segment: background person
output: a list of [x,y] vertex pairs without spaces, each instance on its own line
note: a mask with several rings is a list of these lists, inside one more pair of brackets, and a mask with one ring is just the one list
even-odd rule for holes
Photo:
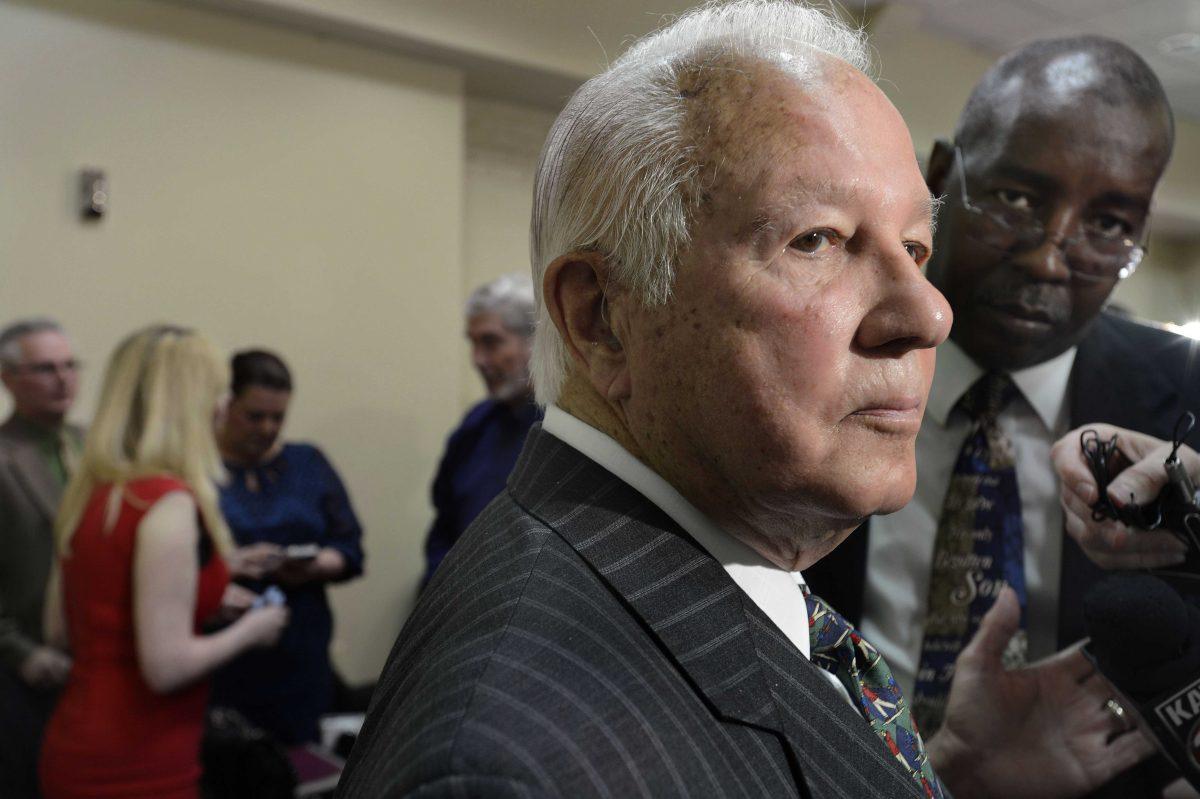
[[46,317],[16,321],[0,332],[0,378],[12,399],[13,413],[0,428],[0,796],[22,799],[37,794],[37,756],[43,728],[71,665],[68,654],[43,642],[42,620],[46,587],[53,558],[53,520],[65,485],[82,445],[82,429],[65,421],[77,392],[79,366],[65,332],[58,323]]
[[99,406],[79,465],[66,490],[56,529],[61,566],[61,587],[52,584],[47,612],[48,637],[69,643],[75,665],[47,730],[40,763],[41,786],[47,799],[120,796],[172,799],[198,796],[199,748],[208,696],[207,674],[247,648],[273,645],[287,620],[286,607],[252,608],[226,628],[209,636],[196,632],[220,610],[228,580],[223,556],[230,548],[228,529],[220,514],[215,483],[223,474],[213,434],[214,419],[220,415],[227,384],[225,367],[212,345],[195,332],[171,326],[153,326],[132,335],[116,349],[105,376]]
[[[319,740],[318,718],[331,708],[335,679],[328,653],[334,623],[325,584],[353,579],[363,573],[362,530],[342,482],[325,455],[315,445],[283,442],[281,434],[294,387],[289,369],[279,356],[259,349],[237,353],[232,360],[232,398],[218,438],[229,479],[221,491],[221,506],[237,546],[229,559],[234,578],[255,592],[276,584],[285,592],[292,619],[275,648],[248,652],[219,671],[214,681],[213,704],[231,706],[286,744]],[[303,557],[288,557],[287,546],[307,545],[316,550]]]
[[535,315],[532,283],[527,276],[507,275],[474,289],[465,305],[466,333],[471,345],[472,362],[486,385],[488,397],[471,409],[448,440],[431,490],[436,516],[425,543],[426,571],[421,584],[426,585],[445,555],[479,513],[503,489],[531,426],[541,418],[541,411],[533,401],[529,367]]

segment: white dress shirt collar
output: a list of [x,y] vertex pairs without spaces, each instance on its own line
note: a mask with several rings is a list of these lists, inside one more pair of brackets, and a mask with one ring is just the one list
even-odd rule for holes
[[804,582],[799,572],[789,572],[776,566],[747,546],[728,534],[680,494],[672,485],[626,450],[611,437],[553,405],[546,408],[542,429],[574,448],[631,486],[663,511],[719,562],[733,580],[807,658],[810,652],[809,626],[804,598],[798,588]]
[[[1051,434],[1063,432],[1058,429],[1064,417],[1068,383],[1077,348],[1073,347],[1058,356],[1042,363],[1011,373],[1012,380]],[[953,340],[947,339],[937,350],[937,364],[925,415],[945,428],[951,411],[962,396],[986,370],[974,362]]]

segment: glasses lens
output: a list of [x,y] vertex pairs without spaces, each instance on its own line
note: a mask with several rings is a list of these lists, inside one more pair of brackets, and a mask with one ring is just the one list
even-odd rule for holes
[[[1063,240],[1058,245],[1068,256],[1068,267],[1074,273],[1086,278],[1098,279],[1123,278],[1134,271],[1144,255],[1143,248],[1129,238],[1115,239],[1088,236]],[[972,222],[969,231],[973,237],[988,245],[1007,251],[1023,252],[1040,247],[1046,238],[1046,230],[1039,220],[1012,211],[975,207],[969,209]]]

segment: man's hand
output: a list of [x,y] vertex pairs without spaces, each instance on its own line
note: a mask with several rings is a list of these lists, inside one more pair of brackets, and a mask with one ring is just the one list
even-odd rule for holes
[[1114,695],[1111,686],[1098,674],[1076,646],[1024,668],[1005,670],[1000,659],[1007,643],[1019,627],[1019,606],[1015,593],[1007,586],[983,619],[979,631],[958,658],[943,726],[926,744],[935,770],[957,799],[990,799],[994,797],[1021,797],[1025,799],[1067,799],[1084,795],[1150,755],[1155,747],[1139,731],[1124,731],[1105,707],[1105,701]]
[[26,684],[36,688],[47,688],[62,685],[66,680],[71,668],[71,659],[59,650],[46,646],[38,646],[21,662],[19,669],[19,675]]
[[272,573],[284,563],[284,549],[276,544],[261,542],[255,544],[234,549],[227,558],[227,564],[232,577],[236,578],[240,577],[252,579],[260,579]]
[[[1081,450],[1080,435],[1083,429],[1093,429],[1104,442],[1117,433],[1119,449],[1133,464],[1113,478],[1108,489],[1108,496],[1119,505],[1133,501],[1143,504],[1155,499],[1168,480],[1163,465],[1171,450],[1171,444],[1150,436],[1104,424],[1093,424],[1071,431],[1054,445],[1051,455],[1054,468],[1059,475],[1066,530],[1096,564],[1107,569],[1159,568],[1184,562],[1187,545],[1168,531],[1134,530],[1115,520],[1093,521],[1091,506],[1098,498],[1098,488]],[[1184,445],[1177,454],[1194,480],[1200,474],[1200,456]]]

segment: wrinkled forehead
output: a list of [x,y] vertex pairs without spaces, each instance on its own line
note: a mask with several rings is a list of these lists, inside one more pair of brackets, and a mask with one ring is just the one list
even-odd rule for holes
[[1116,150],[1151,167],[1164,167],[1170,151],[1169,118],[1159,106],[1138,100],[1133,93],[1113,84],[1114,77],[1094,52],[1072,50],[1029,65],[995,82],[986,95],[985,112],[964,124],[959,143],[970,163],[986,163],[1019,153],[1029,157],[1097,158]]
[[28,361],[70,354],[70,344],[65,334],[57,330],[40,330],[24,335],[18,340],[20,353],[23,360]]
[[748,59],[728,54],[717,55],[684,68],[678,77],[678,91],[684,102],[684,134],[701,164],[727,161],[770,146],[779,133],[782,120],[797,115],[796,100],[798,91],[804,95],[806,108],[819,111],[824,96],[851,80],[852,68],[828,56],[813,52],[798,54],[781,53],[774,59]]
[[1080,177],[1085,173],[1093,178],[1145,185],[1146,190],[1153,190],[1169,159],[1170,145],[1166,129],[1158,118],[1131,104],[1113,104],[1091,101],[1077,95],[1062,104],[1044,102],[1043,97],[1026,94],[996,106],[994,119],[986,131],[961,143],[968,174],[978,176],[1013,170],[1031,171],[1061,178]]

